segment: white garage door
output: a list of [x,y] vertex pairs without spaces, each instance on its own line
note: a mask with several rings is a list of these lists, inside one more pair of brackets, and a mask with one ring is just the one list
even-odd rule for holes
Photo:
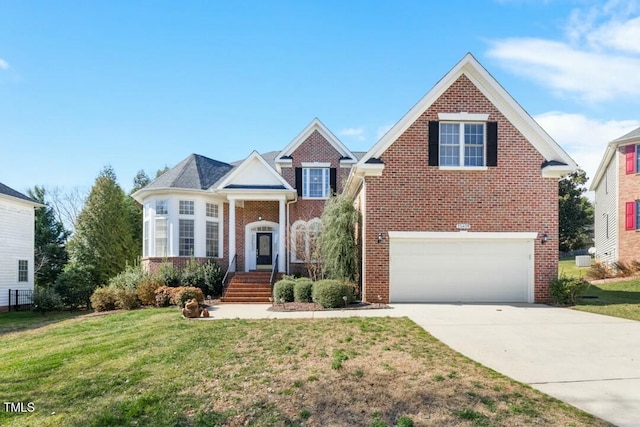
[[536,233],[472,233],[390,232],[390,302],[533,302],[533,244]]

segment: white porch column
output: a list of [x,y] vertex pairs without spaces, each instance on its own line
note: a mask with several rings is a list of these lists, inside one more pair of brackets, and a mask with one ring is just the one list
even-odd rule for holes
[[278,248],[278,272],[285,272],[285,260],[286,256],[285,241],[285,237],[287,233],[286,227],[285,206],[285,200],[280,198],[279,203],[279,230],[278,237],[279,235]]
[[236,272],[236,265],[232,265],[233,258],[236,254],[236,232],[235,221],[236,223],[235,214],[235,198],[229,198],[229,224],[228,226],[229,246],[228,250],[229,254],[229,271]]

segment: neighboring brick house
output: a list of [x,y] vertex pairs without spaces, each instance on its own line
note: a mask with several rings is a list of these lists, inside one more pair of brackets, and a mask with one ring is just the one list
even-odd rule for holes
[[353,169],[346,191],[352,195],[363,216],[363,295],[367,301],[490,302],[541,302],[549,300],[549,283],[557,274],[558,252],[558,179],[575,169],[577,165],[469,53],[448,73],[362,157]]
[[640,260],[640,128],[610,142],[595,175],[590,190],[595,192],[595,238],[596,258],[603,262],[612,263],[619,260],[626,261]]
[[34,287],[34,268],[35,208],[42,205],[23,194],[5,185],[0,182],[0,311],[5,311],[9,309],[9,290],[12,290],[11,305],[15,305],[15,291],[32,291]]
[[549,300],[549,283],[557,274],[558,252],[558,179],[576,168],[576,164],[469,53],[366,153],[352,153],[316,118],[282,151],[262,154],[255,152],[239,163],[227,164],[193,154],[133,196],[144,205],[144,265],[152,270],[167,259],[179,264],[190,258],[213,258],[233,271],[243,272],[272,268],[277,256],[277,269],[282,272],[303,272],[299,254],[309,250],[326,199],[331,192],[347,192],[362,214],[363,257],[362,264],[363,299],[374,302],[435,301],[502,302],[540,302]]
[[229,164],[193,154],[132,196],[144,206],[143,242],[143,266],[153,271],[166,260],[181,266],[193,256],[199,260],[214,259],[221,265],[235,271],[272,270],[277,259],[277,272],[305,272],[304,253],[309,251],[313,233],[317,231],[325,200],[333,193],[341,191],[352,167],[358,160],[355,154],[342,144],[318,119],[314,120],[282,150],[261,154],[253,152],[244,160]]

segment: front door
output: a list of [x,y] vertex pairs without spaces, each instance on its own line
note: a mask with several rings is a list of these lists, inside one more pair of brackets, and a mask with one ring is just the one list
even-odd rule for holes
[[257,258],[257,266],[272,266],[272,233],[262,233],[258,232],[256,236],[256,240],[257,246],[256,250]]

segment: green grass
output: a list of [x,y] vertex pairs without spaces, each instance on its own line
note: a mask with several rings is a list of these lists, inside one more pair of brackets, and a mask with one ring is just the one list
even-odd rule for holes
[[589,267],[577,267],[575,263],[575,258],[573,257],[569,259],[561,259],[558,264],[558,274],[564,274],[571,277],[581,277],[585,278],[588,271],[589,271]]
[[575,308],[579,310],[608,315],[612,316],[640,321],[640,279],[629,280],[622,279],[619,281],[595,285],[591,285],[579,301]]
[[59,312],[42,314],[29,311],[22,311],[18,312],[10,312],[0,313],[0,335],[31,329],[38,328],[64,320],[86,314],[86,312]]
[[[606,423],[524,385],[493,372],[451,350],[408,319],[370,318],[279,320],[184,320],[175,308],[138,310],[101,316],[78,317],[40,325],[31,317],[29,329],[3,335],[0,350],[0,402],[34,402],[35,412],[15,414],[0,410],[0,426],[127,426],[132,425],[187,426],[242,425],[263,426],[346,425],[393,425],[399,415],[408,417],[418,425],[455,425],[465,422],[496,426],[527,425],[561,425],[602,426]],[[331,369],[339,359],[340,369]],[[345,344],[344,336],[353,337]]]

